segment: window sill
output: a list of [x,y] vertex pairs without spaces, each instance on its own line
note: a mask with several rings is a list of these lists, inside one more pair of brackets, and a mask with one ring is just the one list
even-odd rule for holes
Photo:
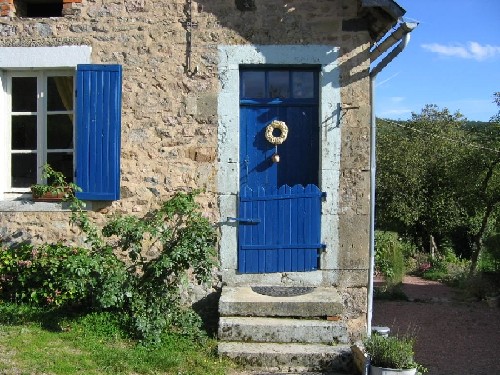
[[[11,197],[6,198],[4,193],[4,200],[0,200],[0,212],[68,212],[70,211],[68,202],[36,202],[31,199],[31,194],[16,194]],[[110,202],[100,201],[85,201],[85,209],[88,211],[94,211],[99,210],[109,205]]]

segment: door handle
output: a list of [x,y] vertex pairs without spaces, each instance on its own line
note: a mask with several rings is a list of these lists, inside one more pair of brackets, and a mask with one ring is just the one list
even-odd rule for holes
[[234,221],[239,223],[252,224],[257,224],[261,222],[261,220],[260,219],[250,218],[243,218],[227,217],[227,220],[230,221]]

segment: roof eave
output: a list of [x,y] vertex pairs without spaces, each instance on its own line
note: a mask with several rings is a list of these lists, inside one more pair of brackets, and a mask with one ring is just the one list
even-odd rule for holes
[[368,27],[373,43],[380,41],[389,30],[398,23],[398,21],[407,12],[393,0],[361,0],[361,4],[364,9],[365,14],[365,18],[367,21]]
[[406,13],[405,9],[403,8],[393,0],[362,0],[362,7],[376,7],[381,8],[393,18],[397,21],[401,17]]

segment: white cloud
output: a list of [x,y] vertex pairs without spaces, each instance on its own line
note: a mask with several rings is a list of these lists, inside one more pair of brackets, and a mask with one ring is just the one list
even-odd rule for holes
[[438,54],[442,56],[446,56],[463,58],[468,59],[474,59],[478,61],[482,61],[486,59],[500,55],[500,46],[493,46],[488,44],[482,45],[476,42],[470,42],[465,45],[461,44],[451,45],[444,45],[436,43],[427,44],[423,44],[422,47],[430,51]]
[[405,97],[394,96],[396,97],[390,97],[391,102],[395,103],[399,103],[405,100]]

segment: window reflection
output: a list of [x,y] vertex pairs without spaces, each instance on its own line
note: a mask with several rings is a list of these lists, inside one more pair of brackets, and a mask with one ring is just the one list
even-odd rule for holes
[[275,99],[287,99],[291,98],[298,99],[314,99],[317,95],[317,84],[316,86],[317,74],[314,70],[309,70],[293,69],[287,70],[282,69],[274,70],[243,70],[240,75],[241,79],[241,98],[256,99],[262,98]]
[[268,76],[269,82],[269,98],[285,98],[289,97],[289,71],[270,71]]
[[37,112],[37,77],[12,77],[12,112]]
[[68,182],[73,180],[73,152],[49,152],[47,155],[47,161],[52,167],[55,170],[62,172],[66,178]]
[[73,149],[73,125],[72,121],[68,115],[47,115],[47,149]]
[[293,86],[293,98],[314,98],[314,72],[293,72],[293,78],[292,76]]
[[241,74],[242,97],[249,98],[265,98],[265,72],[257,71],[246,71]]
[[36,182],[36,178],[37,172],[36,168],[37,162],[37,155],[34,153],[27,154],[11,154],[11,183],[12,187],[17,188],[24,188],[29,187]]
[[31,115],[27,116],[12,116],[11,124],[12,128],[11,146],[12,150],[36,150],[37,146],[37,119],[36,115]]
[[73,111],[73,77],[69,76],[55,76],[53,77],[47,77],[47,111]]

